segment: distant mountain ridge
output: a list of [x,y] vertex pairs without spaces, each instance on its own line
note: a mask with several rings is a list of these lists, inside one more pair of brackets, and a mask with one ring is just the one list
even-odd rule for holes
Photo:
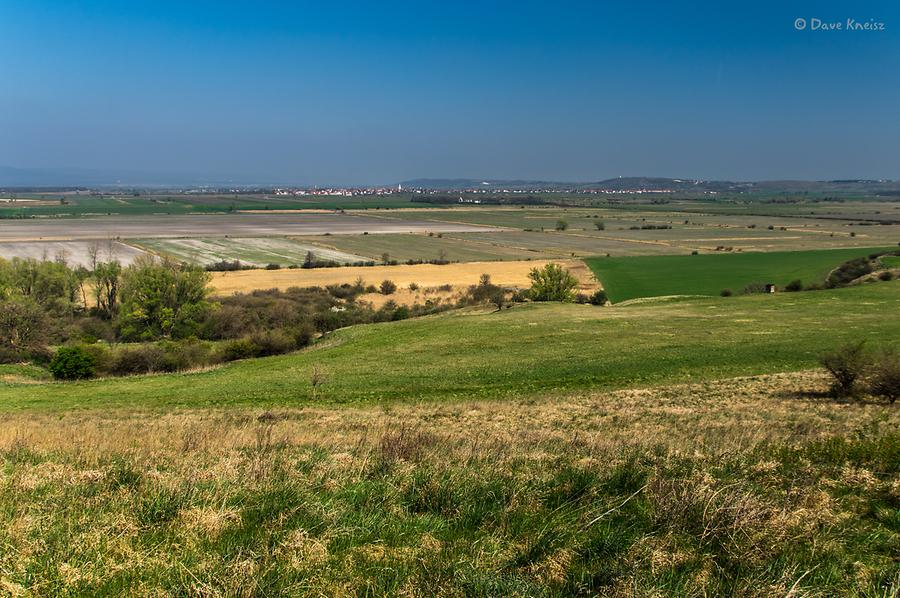
[[[400,182],[404,189],[421,189],[450,192],[480,190],[495,192],[510,191],[617,191],[654,190],[678,192],[736,192],[747,191],[796,193],[801,192],[855,192],[900,197],[900,181],[885,180],[847,179],[823,181],[782,180],[762,181],[737,181],[655,177],[618,177],[590,182],[573,182],[518,179],[432,178],[419,178]],[[0,188],[55,188],[72,187],[91,188],[114,187],[141,188],[167,187],[171,188],[228,187],[240,188],[313,187],[288,180],[259,179],[241,175],[220,175],[109,170],[0,167]],[[366,185],[335,185],[328,186],[336,187],[359,188]]]

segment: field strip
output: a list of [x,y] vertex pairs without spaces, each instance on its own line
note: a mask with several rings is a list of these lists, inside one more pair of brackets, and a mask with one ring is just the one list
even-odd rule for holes
[[213,273],[211,284],[215,294],[224,295],[261,289],[319,286],[350,284],[361,278],[365,285],[378,285],[384,280],[390,280],[402,288],[414,283],[423,287],[435,287],[448,284],[456,288],[477,284],[482,274],[488,274],[495,285],[521,288],[530,286],[528,274],[531,270],[551,262],[558,263],[567,268],[579,279],[581,290],[585,292],[599,288],[599,284],[588,267],[580,260],[522,260],[518,261],[456,263],[444,265],[425,264],[386,266],[275,270],[253,270]]

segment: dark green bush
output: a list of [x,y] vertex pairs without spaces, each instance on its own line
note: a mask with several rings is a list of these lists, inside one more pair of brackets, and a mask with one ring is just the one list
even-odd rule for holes
[[733,294],[733,290],[727,288],[720,291],[720,296],[725,297],[731,297]]
[[60,347],[54,356],[51,360],[48,368],[54,378],[62,380],[74,380],[92,378],[96,374],[94,357],[82,347],[78,346]]
[[589,298],[589,303],[593,305],[605,305],[608,301],[608,297],[606,292],[602,289],[597,289]]
[[788,283],[785,287],[785,291],[790,292],[795,292],[802,291],[804,287],[802,282],[799,278]]

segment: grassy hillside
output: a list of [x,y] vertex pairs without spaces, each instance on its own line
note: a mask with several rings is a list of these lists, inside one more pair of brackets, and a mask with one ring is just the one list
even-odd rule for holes
[[830,271],[844,261],[881,250],[878,248],[851,248],[805,251],[708,254],[684,256],[650,256],[607,258],[598,257],[585,260],[605,287],[610,298],[614,303],[634,298],[674,295],[717,295],[725,288],[739,293],[747,284],[772,282],[782,287],[792,280],[800,279],[804,284],[821,283]]
[[[873,343],[900,343],[900,284],[896,281],[830,291],[720,298],[700,298],[670,303],[603,308],[585,305],[524,304],[496,314],[482,309],[454,312],[406,321],[355,327],[337,331],[306,352],[243,362],[204,372],[58,384],[8,384],[0,387],[0,405],[3,410],[126,406],[148,408],[241,405],[273,405],[431,399],[471,399],[537,395],[595,388],[614,388],[800,369],[815,365],[818,353],[843,341],[864,338]],[[309,376],[318,367],[328,379],[314,400]]]

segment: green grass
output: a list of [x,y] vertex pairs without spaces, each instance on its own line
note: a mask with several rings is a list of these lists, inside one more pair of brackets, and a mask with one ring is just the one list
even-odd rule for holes
[[47,370],[38,366],[29,364],[0,364],[0,387],[7,385],[17,385],[25,382],[50,380],[50,376]]
[[799,278],[804,284],[821,283],[829,272],[844,261],[878,251],[879,247],[806,251],[709,254],[683,256],[651,256],[608,258],[590,258],[585,261],[599,279],[614,303],[634,298],[676,295],[717,295],[725,288],[739,294],[746,285],[754,283],[774,283],[780,287]]
[[900,268],[900,256],[885,256],[879,259],[884,266],[891,268]]
[[46,194],[33,196],[40,200],[54,201],[54,205],[29,206],[21,204],[14,207],[0,206],[0,219],[45,216],[76,217],[98,215],[144,215],[167,214],[217,213],[239,210],[325,209],[331,210],[348,209],[384,209],[429,206],[410,202],[410,196],[358,196],[354,197],[332,196],[315,196],[292,198],[258,195],[212,195],[188,194],[180,195],[152,194],[135,197],[130,195],[114,196],[65,196],[66,204],[57,203],[62,194]]
[[794,370],[815,366],[818,353],[842,342],[863,338],[874,344],[900,341],[900,308],[900,281],[827,291],[725,298],[701,298],[660,305],[640,305],[606,308],[583,305],[529,304],[494,314],[486,310],[458,311],[406,321],[353,327],[335,332],[313,348],[297,354],[240,362],[206,372],[53,384],[0,387],[0,409],[59,409],[124,406],[154,408],[243,405],[293,405],[311,403],[310,373],[314,366],[324,369],[328,379],[318,400],[331,403],[401,400],[408,401],[522,397],[599,388],[616,388]]

